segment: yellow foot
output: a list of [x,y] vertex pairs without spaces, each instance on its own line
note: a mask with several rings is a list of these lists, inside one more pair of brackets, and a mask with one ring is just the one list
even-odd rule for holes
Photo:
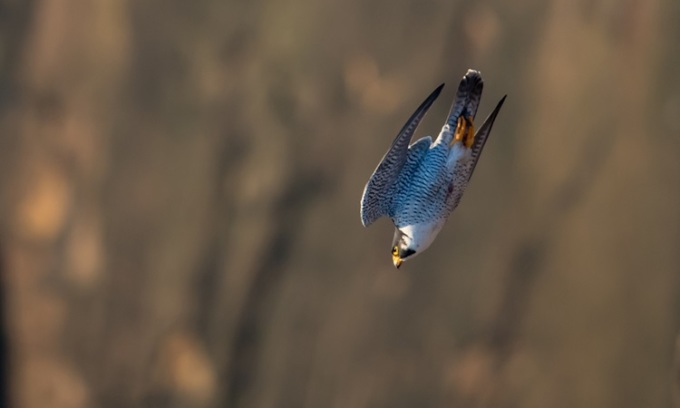
[[457,119],[457,124],[453,139],[454,144],[459,141],[463,143],[465,147],[470,148],[474,141],[474,125],[472,115],[464,119],[462,116]]

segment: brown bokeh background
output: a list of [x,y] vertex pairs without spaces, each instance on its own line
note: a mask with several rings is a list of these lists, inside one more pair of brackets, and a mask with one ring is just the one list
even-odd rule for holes
[[[0,0],[0,236],[2,292],[2,396],[5,405],[20,407],[617,407],[671,407],[676,401],[675,338],[680,319],[680,3],[674,0],[371,1]],[[430,250],[396,271],[390,261],[391,224],[385,219],[366,230],[360,225],[358,203],[364,183],[408,115],[439,82],[449,83],[419,130],[419,136],[439,132],[459,79],[469,66],[482,70],[486,86],[479,117],[484,117],[504,93],[509,95],[464,200]]]

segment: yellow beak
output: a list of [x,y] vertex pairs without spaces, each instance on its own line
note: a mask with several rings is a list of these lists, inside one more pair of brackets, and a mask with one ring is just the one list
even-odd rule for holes
[[402,260],[398,255],[394,255],[393,253],[392,257],[393,263],[396,268],[399,268],[403,262],[403,258]]

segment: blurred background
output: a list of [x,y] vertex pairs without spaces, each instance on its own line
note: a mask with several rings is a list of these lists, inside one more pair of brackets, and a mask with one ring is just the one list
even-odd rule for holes
[[[364,1],[0,0],[0,270],[2,297],[0,405],[22,407],[669,407],[678,405],[675,341],[680,319],[680,3],[674,0]],[[442,81],[448,84],[417,134],[438,134],[460,79],[469,67],[483,71],[485,90],[478,120],[482,120],[505,93],[509,95],[462,203],[429,251],[395,271],[390,261],[391,225],[387,218],[364,230],[359,219],[359,200],[364,184],[401,126],[426,95]]]

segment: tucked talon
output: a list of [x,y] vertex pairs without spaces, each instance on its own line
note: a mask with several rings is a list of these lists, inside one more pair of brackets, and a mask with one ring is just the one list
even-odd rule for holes
[[463,140],[464,144],[467,148],[469,148],[473,145],[474,141],[475,130],[474,129],[474,124],[472,116],[468,116],[465,121],[466,121],[467,127],[467,131]]
[[473,145],[474,139],[474,125],[472,116],[465,117],[461,116],[457,120],[457,124],[453,139],[451,144],[454,144],[459,141],[462,142],[465,147],[469,148]]
[[459,141],[463,141],[465,139],[467,126],[466,119],[461,116],[457,118],[457,124],[453,139],[453,143],[451,144],[454,144]]

